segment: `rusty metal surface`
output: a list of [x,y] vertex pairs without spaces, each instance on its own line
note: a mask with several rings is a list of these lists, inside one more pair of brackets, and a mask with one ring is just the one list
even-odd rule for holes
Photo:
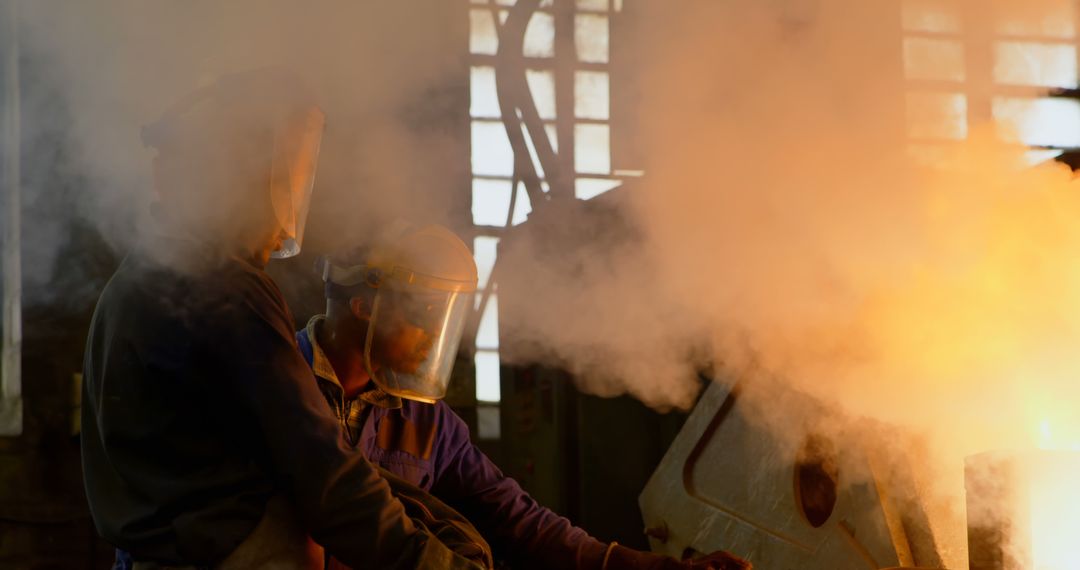
[[[796,394],[784,394],[785,414],[782,438],[752,418],[737,386],[714,382],[705,393],[643,492],[639,501],[653,549],[677,557],[723,549],[750,560],[757,569],[844,570],[943,566],[938,537],[918,499],[920,494],[912,476],[893,458],[881,458],[834,435],[815,460],[807,460],[807,449],[821,448],[819,426],[827,423],[828,411],[810,399]],[[835,477],[836,487],[829,488],[829,477]]]

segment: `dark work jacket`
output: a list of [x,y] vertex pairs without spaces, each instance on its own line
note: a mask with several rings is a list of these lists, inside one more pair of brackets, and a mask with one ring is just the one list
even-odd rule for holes
[[601,569],[607,547],[565,518],[540,505],[511,478],[507,477],[471,442],[467,425],[444,401],[434,405],[385,395],[363,394],[349,406],[343,405],[341,387],[324,353],[312,339],[323,317],[317,317],[296,335],[300,351],[313,369],[327,399],[344,423],[355,423],[356,445],[371,460],[398,476],[431,493],[467,517],[491,545],[497,556],[506,560],[512,568],[573,569]]
[[256,527],[272,494],[283,493],[293,501],[303,525],[328,552],[354,567],[425,567],[425,560],[445,557],[447,551],[414,526],[377,472],[359,451],[348,446],[295,342],[291,316],[279,289],[261,269],[239,258],[214,254],[186,241],[161,239],[151,244],[155,255],[133,253],[126,258],[103,292],[94,313],[85,353],[82,434],[84,480],[95,527],[108,541],[142,559],[171,564],[212,564],[224,558]]

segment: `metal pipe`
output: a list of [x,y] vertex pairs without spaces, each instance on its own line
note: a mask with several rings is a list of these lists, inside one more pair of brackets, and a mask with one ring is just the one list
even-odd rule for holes
[[21,393],[21,347],[22,341],[20,231],[21,206],[20,201],[20,143],[21,137],[19,75],[18,0],[6,0],[3,5],[3,36],[5,40],[3,52],[3,95],[4,101],[2,135],[3,175],[0,190],[0,213],[3,232],[0,271],[2,278],[2,336],[0,343],[0,436],[16,436],[22,433],[23,416]]

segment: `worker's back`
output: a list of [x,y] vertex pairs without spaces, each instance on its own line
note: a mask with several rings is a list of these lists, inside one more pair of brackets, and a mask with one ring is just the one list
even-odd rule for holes
[[158,251],[159,255],[133,254],[126,259],[104,291],[95,310],[85,356],[85,399],[83,421],[83,459],[87,492],[97,528],[109,541],[142,557],[188,563],[218,560],[230,552],[257,524],[274,489],[259,428],[244,410],[231,405],[230,383],[221,377],[229,371],[216,345],[236,318],[235,304],[252,301],[251,289],[265,288],[266,295],[255,301],[275,302],[276,288],[260,271],[235,258],[202,257],[191,243],[165,242],[170,251]]

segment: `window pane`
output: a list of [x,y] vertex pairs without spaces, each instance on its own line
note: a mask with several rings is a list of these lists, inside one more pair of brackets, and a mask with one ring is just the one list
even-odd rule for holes
[[1077,51],[1075,46],[1071,45],[1018,42],[1000,42],[996,44],[995,55],[994,78],[997,83],[1024,85],[1051,86],[1074,86],[1078,83],[1077,64]]
[[470,77],[470,113],[472,117],[498,118],[502,115],[497,97],[494,66],[472,66]]
[[526,70],[526,78],[540,118],[546,120],[554,120],[556,115],[555,92],[555,82],[553,72],[549,71],[535,70]]
[[920,138],[964,139],[967,135],[967,101],[965,95],[954,93],[926,93],[915,92],[907,94],[907,123],[909,136]]
[[499,238],[490,236],[478,236],[474,238],[473,250],[478,272],[478,288],[481,289],[487,287],[496,258]]
[[528,216],[531,212],[531,200],[530,200],[524,184],[519,182],[517,190],[517,196],[514,208],[511,224],[515,226],[525,222]]
[[1023,144],[1068,147],[1080,146],[1080,102],[1064,99],[1049,99],[995,98],[992,103],[994,118],[1008,128],[1012,128]]
[[1037,150],[1025,151],[1025,161],[1032,166],[1049,161],[1063,154],[1064,151],[1052,149],[1041,149]]
[[578,9],[581,10],[606,11],[608,8],[608,0],[577,0],[576,4]]
[[546,132],[553,149],[556,153],[558,150],[558,141],[557,130],[556,125],[552,124],[546,124],[544,128]]
[[[481,317],[477,332],[476,345],[478,349],[499,349],[498,309],[497,296],[496,294],[489,295],[487,305]],[[477,293],[478,303],[483,294]]]
[[1075,12],[1073,0],[1040,0],[1036,2],[1017,1],[1009,2],[994,2],[994,9],[998,18],[997,29],[998,33],[1008,35],[1035,36],[1060,39],[1070,39],[1076,37],[1075,20]]
[[554,40],[555,36],[554,19],[552,13],[534,12],[527,26],[523,46],[523,55],[531,57],[554,57]]
[[961,29],[961,22],[956,3],[951,0],[906,0],[903,4],[903,25],[905,30],[926,32],[949,33],[959,33]]
[[486,402],[499,402],[501,398],[499,360],[498,352],[483,350],[477,352],[474,357],[476,373],[476,396],[479,401]]
[[609,119],[609,80],[607,72],[577,71],[575,75],[575,117],[580,118],[604,120]]
[[576,172],[596,174],[606,174],[610,172],[610,153],[609,130],[608,125],[578,124],[575,127],[574,158]]
[[472,207],[473,221],[474,225],[504,227],[510,203],[510,194],[511,180],[472,179]]
[[487,440],[496,440],[501,438],[501,429],[499,407],[496,405],[481,405],[477,407],[477,438]]
[[960,41],[911,37],[903,39],[905,74],[910,79],[953,81],[963,81],[965,77],[965,65],[963,45]]
[[575,18],[575,45],[579,61],[597,63],[606,63],[608,59],[608,21],[606,16],[591,14],[578,14]]
[[497,30],[494,19],[494,15],[489,10],[483,10],[475,9],[470,11],[470,52],[474,54],[482,54],[493,55],[497,53],[498,43]]
[[617,180],[594,178],[578,178],[575,182],[575,197],[582,200],[587,200],[609,191],[620,186],[622,182]]
[[493,121],[472,121],[472,143],[471,156],[472,170],[474,174],[510,177],[513,173],[513,151],[506,134],[506,130],[501,122]]
[[522,125],[525,138],[526,146],[529,152],[530,159],[536,171],[537,176],[541,178],[546,176],[534,143],[531,132],[524,124]]

